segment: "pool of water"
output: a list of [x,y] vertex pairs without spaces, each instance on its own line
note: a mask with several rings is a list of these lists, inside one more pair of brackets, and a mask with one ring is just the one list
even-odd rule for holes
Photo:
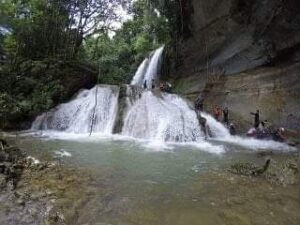
[[[272,161],[281,162],[291,158],[297,158],[296,149],[292,149],[287,146],[277,145],[272,142],[266,143],[253,142],[246,140],[234,139],[226,142],[222,140],[211,140],[203,143],[182,145],[174,144],[165,144],[146,141],[139,141],[116,136],[110,137],[65,136],[61,134],[57,136],[44,135],[37,137],[31,135],[21,136],[11,139],[33,156],[39,159],[55,160],[67,165],[72,165],[79,169],[88,169],[93,177],[93,182],[85,184],[87,188],[92,186],[94,191],[89,194],[89,199],[83,204],[78,213],[78,217],[71,223],[76,224],[128,224],[155,225],[232,224],[300,224],[300,192],[298,178],[293,184],[287,185],[272,184],[264,179],[260,178],[252,178],[230,174],[228,170],[233,163],[240,162],[251,162],[262,166],[267,158],[271,157]],[[258,154],[265,151],[269,154]]]

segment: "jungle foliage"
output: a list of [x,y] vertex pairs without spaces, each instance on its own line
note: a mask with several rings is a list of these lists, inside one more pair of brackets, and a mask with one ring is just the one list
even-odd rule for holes
[[[1,127],[8,121],[22,121],[27,120],[63,101],[67,100],[80,88],[87,88],[96,83],[98,78],[99,83],[115,84],[128,83],[131,79],[138,65],[149,52],[162,45],[170,43],[176,32],[178,24],[177,12],[180,0],[92,0],[0,0],[0,118],[2,122]],[[121,15],[125,13],[127,17],[126,21]]]

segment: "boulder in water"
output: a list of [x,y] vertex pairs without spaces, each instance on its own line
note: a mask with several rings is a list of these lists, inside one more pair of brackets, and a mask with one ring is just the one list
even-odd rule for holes
[[258,176],[266,172],[269,167],[270,163],[270,159],[268,159],[263,167],[259,167],[256,165],[252,163],[237,163],[232,165],[229,171],[235,174],[249,176]]

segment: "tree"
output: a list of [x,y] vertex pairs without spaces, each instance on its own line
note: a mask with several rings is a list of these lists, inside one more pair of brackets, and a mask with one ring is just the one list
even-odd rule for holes
[[50,57],[54,58],[71,59],[76,58],[78,52],[82,44],[83,39],[88,35],[92,35],[108,28],[110,22],[118,19],[116,11],[121,7],[127,4],[127,0],[36,0],[2,0],[0,3],[1,14],[0,23],[8,23],[12,30],[12,37],[16,40],[17,44],[15,51],[17,56],[24,58],[39,59]]
[[101,81],[106,83],[117,84],[130,82],[138,66],[149,52],[171,41],[171,30],[167,18],[159,13],[156,9],[150,6],[148,1],[144,0],[136,0],[130,5],[129,9],[132,19],[129,20],[123,23],[121,28],[115,31],[113,36],[107,32],[106,34],[100,33],[87,39],[85,43],[85,51],[87,55],[87,59],[97,65],[100,63],[101,75]]

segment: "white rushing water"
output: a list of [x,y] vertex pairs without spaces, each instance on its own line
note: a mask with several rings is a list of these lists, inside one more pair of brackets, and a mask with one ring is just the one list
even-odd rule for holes
[[164,48],[165,47],[160,47],[151,54],[150,57],[145,59],[139,67],[130,85],[134,85],[142,87],[146,80],[147,86],[149,89],[152,85],[152,81],[153,79],[155,83],[156,82],[158,78],[161,62],[162,55]]
[[231,137],[231,136],[228,129],[221,123],[217,121],[210,115],[206,113],[202,112],[201,115],[203,117],[206,119],[208,125],[213,137],[223,138],[227,138]]
[[138,69],[135,74],[132,81],[131,80],[131,85],[143,86],[144,78],[144,76],[146,72],[148,67],[149,60],[147,57],[140,65],[138,68]]
[[[93,117],[94,116],[93,132],[106,133],[112,133],[118,107],[118,88],[113,86],[96,86],[90,90],[82,90],[74,99],[67,103],[58,106],[52,110],[39,116],[33,123],[31,128],[34,130],[56,130],[68,132],[81,133],[89,133],[92,125]],[[95,104],[96,100],[96,90],[97,92],[97,104]]]
[[149,139],[163,141],[185,142],[198,141],[202,140],[204,136],[199,127],[196,114],[183,99],[176,95],[161,93],[159,93],[157,97],[152,91],[145,91],[142,95],[131,108],[127,114],[124,123],[122,134],[128,136],[145,139]]

